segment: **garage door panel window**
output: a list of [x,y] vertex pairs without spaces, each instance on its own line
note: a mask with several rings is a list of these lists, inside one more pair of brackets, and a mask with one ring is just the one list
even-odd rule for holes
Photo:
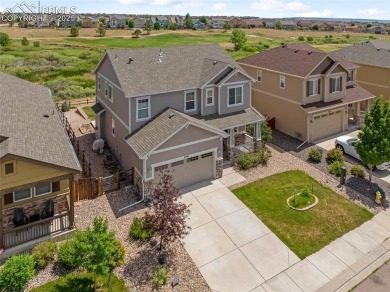
[[211,152],[203,154],[202,153],[201,158],[206,158],[211,156],[214,154]]
[[178,161],[171,163],[171,167],[180,166],[178,165],[183,165],[184,164],[184,160],[179,160],[181,161]]
[[195,161],[199,159],[199,156],[193,156],[195,157],[191,157],[187,159],[187,162],[191,162]]
[[228,105],[229,107],[233,106],[242,105],[243,103],[243,86],[238,86],[236,87],[229,87],[228,90]]
[[164,164],[166,165],[162,165],[155,167],[155,171],[158,172],[156,171],[161,171],[167,169],[168,168],[168,164]]

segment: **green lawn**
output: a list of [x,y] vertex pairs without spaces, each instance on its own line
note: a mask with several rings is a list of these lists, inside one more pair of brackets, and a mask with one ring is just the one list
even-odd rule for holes
[[[95,291],[93,288],[93,276],[84,272],[76,274],[72,273],[65,276],[59,278],[44,285],[37,288],[30,290],[33,292],[55,292],[59,291],[64,292],[91,292]],[[97,291],[108,292],[123,292],[128,291],[123,280],[120,280],[112,273],[111,278],[110,288],[107,284],[108,282],[108,276],[97,275],[97,282],[100,287]]]
[[96,115],[94,111],[92,110],[91,106],[86,106],[82,108],[84,112],[92,122],[93,121],[96,119]]
[[[275,233],[296,255],[302,259],[312,254],[347,232],[357,227],[374,216],[372,213],[342,197],[330,189],[322,185],[302,171],[289,171],[265,178],[234,190],[233,193],[241,200]],[[296,211],[288,207],[286,203],[287,198],[299,192],[305,187],[312,188],[313,185],[314,194],[319,198],[319,203],[313,208],[307,211]]]

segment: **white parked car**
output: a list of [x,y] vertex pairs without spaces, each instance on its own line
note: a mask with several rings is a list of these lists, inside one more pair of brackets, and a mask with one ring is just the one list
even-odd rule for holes
[[[361,161],[360,157],[355,148],[355,145],[358,140],[358,138],[354,138],[350,136],[344,135],[346,136],[341,136],[336,139],[335,143],[335,147],[342,150],[344,154],[347,154]],[[385,170],[390,168],[390,162],[387,162],[380,165],[376,165],[373,169]]]

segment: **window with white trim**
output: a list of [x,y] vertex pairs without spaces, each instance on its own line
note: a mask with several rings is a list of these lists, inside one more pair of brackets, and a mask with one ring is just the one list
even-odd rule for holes
[[317,89],[318,84],[318,80],[309,80],[309,96],[313,96],[318,94],[318,87]]
[[108,99],[111,101],[113,101],[113,86],[109,84],[108,87]]
[[14,202],[19,201],[20,201],[32,198],[32,193],[31,188],[27,188],[25,189],[19,190],[13,193],[14,197]]
[[113,117],[112,120],[112,134],[115,138],[115,121]]
[[196,109],[196,98],[195,91],[190,91],[185,93],[185,112],[189,112],[197,110]]
[[206,106],[210,106],[214,104],[214,89],[212,88],[208,89],[206,89]]
[[243,104],[243,86],[239,86],[235,87],[229,87],[228,90],[228,106],[232,106],[241,105]]
[[330,79],[331,85],[330,83],[331,93],[342,91],[340,89],[341,86],[340,81],[341,78],[339,77],[333,77]]
[[285,81],[285,76],[281,75],[280,78],[280,88],[285,89],[286,82]]
[[354,71],[352,70],[351,69],[348,73],[347,81],[349,82],[353,81],[353,79]]
[[35,188],[35,196],[39,196],[52,193],[52,184],[50,183],[44,183],[37,185]]
[[101,84],[101,82],[100,84],[101,80],[100,76],[98,76],[98,89],[100,92]]
[[15,172],[15,161],[10,161],[12,162],[5,162],[4,165],[3,173],[5,176],[14,174]]
[[260,82],[262,81],[262,71],[261,70],[257,70],[257,81]]
[[105,97],[109,96],[108,95],[108,92],[107,83],[105,80]]
[[150,118],[150,98],[140,98],[136,100],[137,104],[137,113],[136,117],[137,121],[140,121],[145,120]]

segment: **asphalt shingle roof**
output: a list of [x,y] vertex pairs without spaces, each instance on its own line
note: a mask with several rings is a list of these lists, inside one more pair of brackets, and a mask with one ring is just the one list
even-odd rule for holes
[[125,138],[127,142],[140,157],[147,155],[149,153],[159,145],[168,139],[168,138],[182,127],[189,123],[196,125],[204,126],[210,129],[219,132],[223,136],[225,133],[202,121],[170,108],[168,108],[158,114],[137,130],[129,135]]
[[[0,86],[1,90],[0,97],[0,138],[0,159],[8,154],[22,157],[69,169],[77,172],[81,170],[80,166],[73,149],[63,127],[50,92],[48,88],[29,82],[7,74],[0,72]],[[48,114],[48,118],[43,116]]]
[[[133,96],[151,94],[160,92],[175,91],[201,87],[206,82],[217,74],[225,67],[229,64],[234,68],[240,68],[238,64],[227,54],[223,48],[218,45],[195,45],[193,46],[184,46],[162,47],[162,58],[159,58],[160,48],[111,49],[107,51],[107,55],[114,69],[119,80],[119,85],[125,93],[126,96]],[[133,61],[128,65],[130,56]],[[98,71],[99,67],[94,70]]]
[[371,40],[366,42],[360,43],[332,52],[331,55],[334,55],[346,60],[360,64],[364,64],[376,66],[381,67],[385,67],[390,68],[390,42],[380,41],[375,40]]

